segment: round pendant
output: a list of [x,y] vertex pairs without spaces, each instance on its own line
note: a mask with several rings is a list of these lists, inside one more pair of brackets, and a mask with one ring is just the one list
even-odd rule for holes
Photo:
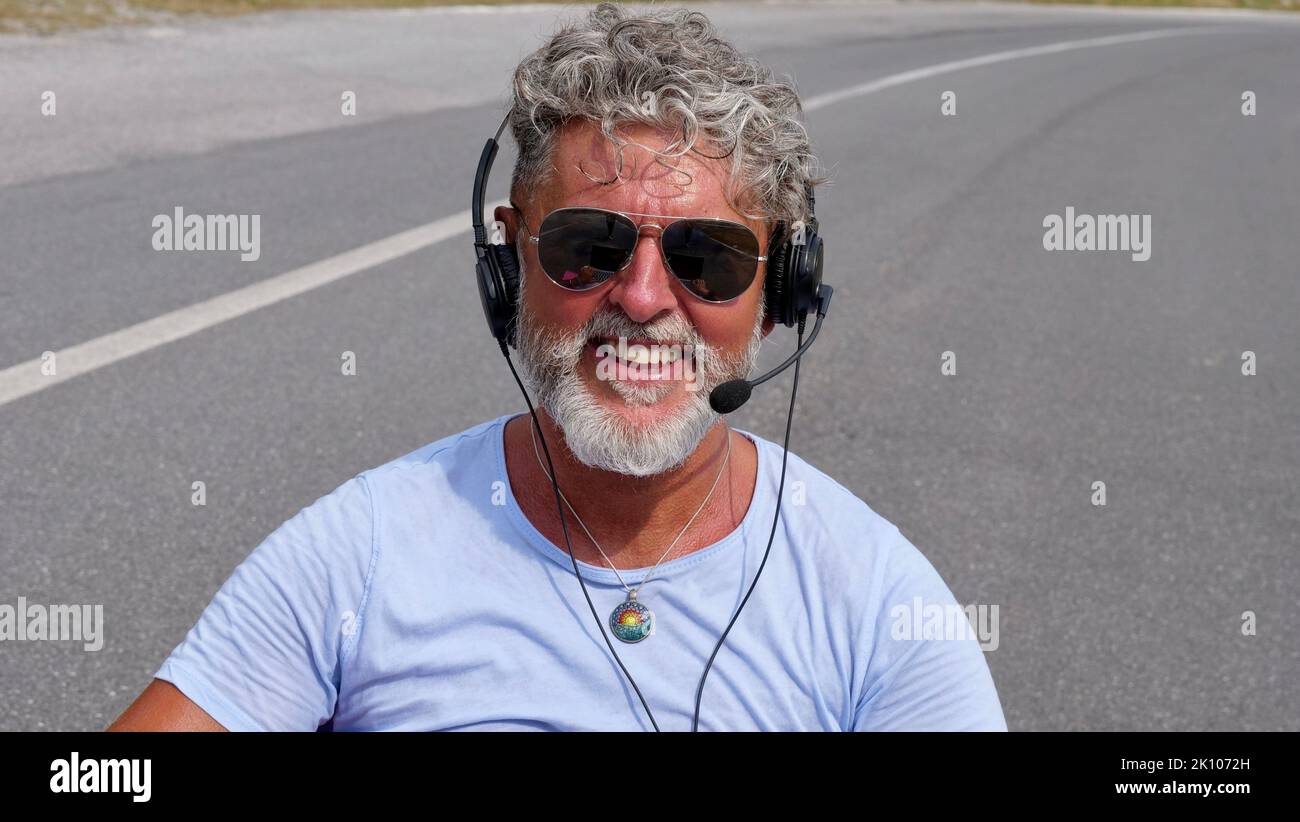
[[626,643],[635,643],[644,639],[654,632],[654,617],[651,610],[633,599],[628,599],[614,609],[610,617],[610,626],[612,631],[617,638]]

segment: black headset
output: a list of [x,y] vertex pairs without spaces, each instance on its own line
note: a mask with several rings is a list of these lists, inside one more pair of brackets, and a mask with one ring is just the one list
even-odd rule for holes
[[[797,328],[798,344],[795,352],[784,362],[756,380],[736,379],[717,386],[710,395],[710,404],[719,415],[732,412],[747,400],[752,389],[794,364],[795,369],[784,440],[781,472],[771,533],[756,576],[710,656],[697,688],[692,731],[698,730],[700,707],[706,677],[726,638],[756,586],[769,555],[779,521],[801,357],[816,339],[833,295],[832,287],[822,283],[823,247],[814,210],[812,186],[807,187],[810,216],[808,224],[778,225],[771,236],[765,284],[766,316],[774,323]],[[645,699],[612,645],[588,592],[574,556],[555,468],[532,401],[510,358],[509,347],[516,347],[517,304],[521,272],[515,247],[508,243],[489,243],[482,215],[488,177],[499,146],[498,141],[510,118],[508,113],[495,135],[486,141],[476,172],[471,206],[477,281],[485,318],[523,395],[548,466],[565,543],[581,588],[608,648],[637,695],[655,731],[660,729]],[[803,338],[808,311],[816,311],[817,319],[807,342]]]
[[[767,317],[776,324],[792,327],[803,323],[809,311],[817,308],[823,268],[823,245],[819,234],[812,189],[808,186],[807,193],[811,218],[806,225],[778,223],[770,239],[764,291]],[[507,115],[493,138],[488,138],[479,162],[474,184],[471,214],[473,223],[477,281],[485,318],[494,338],[514,348],[519,293],[520,267],[515,247],[509,243],[493,244],[488,242],[483,216],[483,209],[489,174],[499,147],[498,141],[509,119]]]

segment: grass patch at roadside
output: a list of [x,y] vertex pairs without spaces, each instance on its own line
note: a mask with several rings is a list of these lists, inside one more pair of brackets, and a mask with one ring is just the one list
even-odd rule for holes
[[544,0],[0,0],[0,33],[50,34],[61,30],[112,25],[148,25],[165,24],[186,16],[226,16],[265,11],[296,10],[408,8],[455,5],[500,5],[508,3],[546,2]]

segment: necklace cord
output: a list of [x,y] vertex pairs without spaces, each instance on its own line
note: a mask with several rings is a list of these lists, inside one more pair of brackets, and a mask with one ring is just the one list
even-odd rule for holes
[[[591,533],[572,504],[561,491],[560,496],[588,538],[597,549],[618,578],[625,591],[633,598],[654,575],[658,568],[671,552],[708,503],[727,468],[731,452],[731,430],[724,424],[727,441],[724,460],[707,494],[692,516],[678,533],[675,538],[648,573],[635,588],[629,587],[622,577],[617,568]],[[535,455],[541,468],[549,480],[554,483],[553,470],[548,472],[540,453],[537,449],[537,438],[536,431],[530,428]]]
[[516,370],[508,351],[506,344],[502,341],[500,346],[510,370],[525,399],[537,436],[541,439],[542,445],[550,471],[556,502],[566,546],[573,564],[574,570],[592,614],[611,653],[636,693],[655,731],[660,733],[660,729],[642,693],[611,643],[593,604],[577,565],[564,515],[562,499],[558,483],[554,478],[555,474],[553,463],[532,402]]

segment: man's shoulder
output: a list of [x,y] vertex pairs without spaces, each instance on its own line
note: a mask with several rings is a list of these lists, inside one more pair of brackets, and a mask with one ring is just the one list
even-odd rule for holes
[[492,470],[494,461],[500,450],[499,443],[502,426],[513,416],[508,414],[475,425],[422,446],[387,462],[364,471],[361,475],[371,487],[389,488],[412,482],[451,482],[455,473],[469,467]]
[[422,446],[371,470],[373,472],[388,470],[397,470],[414,466],[448,462],[464,455],[467,450],[492,449],[494,445],[493,436],[499,437],[501,428],[513,415],[509,414],[481,422],[457,433],[452,434]]
[[[815,566],[820,575],[855,599],[870,590],[878,605],[883,594],[891,589],[908,590],[919,583],[930,589],[944,585],[936,569],[927,557],[898,526],[841,483],[791,450],[788,457],[781,510],[782,526],[790,543],[799,547],[795,561]],[[780,477],[782,450],[780,442],[775,443],[745,432],[758,442],[761,455],[762,481],[768,484],[767,499],[775,499]]]
[[453,488],[466,482],[466,471],[495,472],[492,456],[499,451],[499,429],[509,415],[483,422],[460,432],[429,443],[388,462],[360,472],[301,509],[263,542],[260,551],[263,557],[278,553],[324,557],[337,564],[348,558],[367,556],[373,551],[376,525],[383,516],[405,516],[411,512],[425,510],[432,503],[446,508]]
[[[790,518],[799,522],[800,527],[827,532],[828,536],[847,537],[860,546],[863,542],[893,542],[899,535],[899,530],[893,523],[873,509],[868,503],[833,477],[792,450],[788,453],[782,503],[783,518],[789,511]],[[758,446],[760,453],[760,479],[765,483],[772,498],[776,496],[781,477],[782,445],[744,431]]]

